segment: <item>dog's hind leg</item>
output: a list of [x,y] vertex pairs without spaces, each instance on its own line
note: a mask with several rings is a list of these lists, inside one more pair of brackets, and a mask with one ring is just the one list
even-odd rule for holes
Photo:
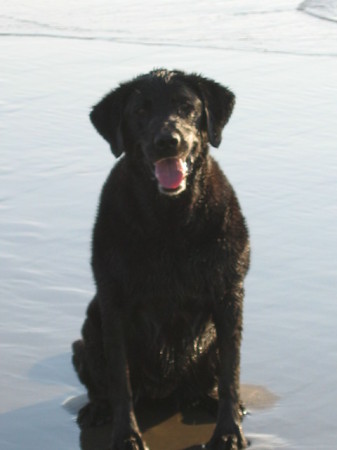
[[87,316],[82,329],[83,339],[75,341],[72,346],[73,351],[72,362],[80,380],[86,387],[88,392],[89,403],[79,411],[77,421],[81,428],[86,428],[103,425],[111,420],[111,409],[108,397],[108,387],[106,371],[106,366],[101,335],[100,325],[95,311],[97,307],[95,298],[89,306]]

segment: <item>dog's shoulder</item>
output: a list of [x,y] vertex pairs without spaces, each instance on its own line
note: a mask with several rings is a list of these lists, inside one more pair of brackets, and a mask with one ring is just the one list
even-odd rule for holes
[[206,175],[206,186],[203,198],[203,203],[207,204],[208,208],[211,209],[215,213],[216,211],[225,213],[237,211],[238,215],[242,213],[236,193],[231,183],[222,169],[220,165],[213,157],[209,156],[208,169]]

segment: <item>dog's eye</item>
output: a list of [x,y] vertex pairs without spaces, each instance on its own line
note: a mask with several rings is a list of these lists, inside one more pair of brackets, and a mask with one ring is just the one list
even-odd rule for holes
[[134,112],[138,117],[143,119],[147,117],[149,114],[151,110],[151,102],[146,100],[145,101],[141,103],[135,108]]
[[135,113],[139,116],[144,117],[146,114],[147,116],[148,110],[146,109],[147,108],[141,107],[137,109],[136,108]]
[[186,116],[190,115],[193,112],[194,108],[192,104],[190,103],[184,103],[180,105],[179,104],[178,111],[179,115]]

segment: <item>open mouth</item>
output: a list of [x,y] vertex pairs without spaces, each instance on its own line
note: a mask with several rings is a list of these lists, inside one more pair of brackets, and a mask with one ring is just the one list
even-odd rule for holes
[[167,157],[159,160],[155,162],[155,176],[158,182],[160,191],[168,195],[175,195],[185,190],[186,186],[186,177],[188,173],[188,166],[187,162],[183,159],[178,157]]

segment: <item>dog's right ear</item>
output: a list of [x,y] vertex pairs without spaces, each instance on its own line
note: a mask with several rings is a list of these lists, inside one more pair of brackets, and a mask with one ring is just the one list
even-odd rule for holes
[[122,129],[123,113],[124,109],[126,89],[125,85],[119,87],[105,96],[99,103],[94,106],[90,114],[90,118],[92,123],[101,136],[109,143],[113,154],[118,158],[124,151],[124,145]]

